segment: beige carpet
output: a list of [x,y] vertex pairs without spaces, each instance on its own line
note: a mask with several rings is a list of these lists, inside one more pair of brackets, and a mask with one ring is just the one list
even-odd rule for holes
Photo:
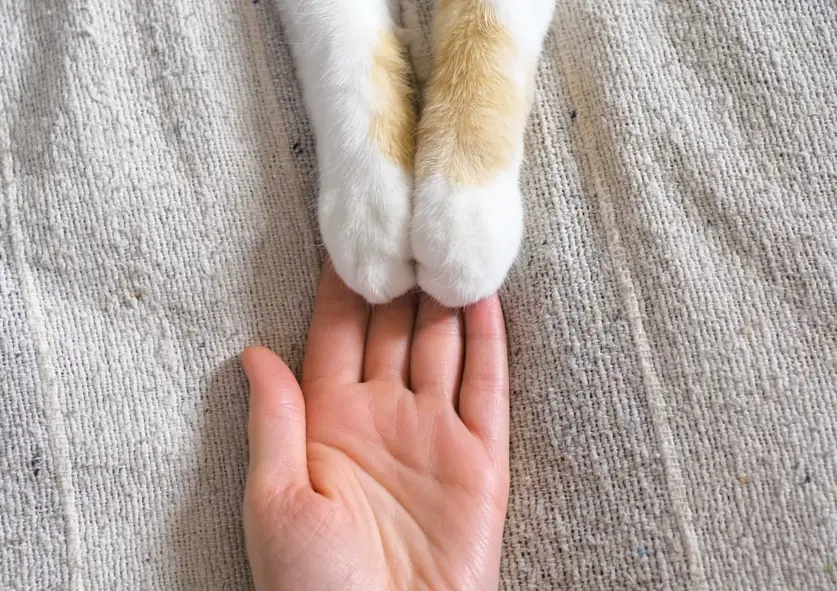
[[[512,348],[512,492],[502,571],[505,589],[833,589],[837,582],[837,5],[826,0],[560,0],[538,78],[539,95],[527,137],[527,240],[503,293]],[[250,585],[242,544],[240,508],[246,453],[246,389],[236,356],[246,343],[268,343],[298,368],[321,254],[312,211],[316,187],[314,147],[275,6],[268,0],[187,0],[6,2],[0,15],[0,589],[242,589]],[[419,10],[424,33],[429,7]]]

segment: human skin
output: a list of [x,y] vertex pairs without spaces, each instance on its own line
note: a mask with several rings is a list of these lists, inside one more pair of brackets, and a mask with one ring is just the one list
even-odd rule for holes
[[409,295],[373,309],[345,286],[327,262],[318,287],[300,384],[280,358],[264,347],[248,348],[241,359],[250,383],[249,443],[250,459],[244,501],[245,542],[255,585],[259,591],[417,589],[477,590],[498,588],[502,535],[508,499],[508,380],[506,339],[501,308],[496,296],[459,311],[443,308],[426,297]]

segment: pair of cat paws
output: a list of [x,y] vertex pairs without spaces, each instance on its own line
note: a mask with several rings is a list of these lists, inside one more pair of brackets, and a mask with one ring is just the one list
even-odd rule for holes
[[315,130],[320,173],[319,223],[324,242],[337,271],[348,286],[373,304],[387,302],[417,286],[448,308],[469,305],[494,293],[501,285],[518,252],[523,229],[523,209],[518,181],[523,154],[523,135],[534,92],[534,72],[555,0],[507,1],[446,0],[435,5],[432,36],[432,67],[423,89],[421,113],[416,110],[408,50],[392,28],[386,2],[364,4],[370,11],[348,10],[348,4],[331,0],[323,5],[336,13],[320,13],[317,27],[304,18],[294,24],[297,28],[312,27],[297,45],[298,61]]
[[[417,286],[447,307],[461,307],[487,297],[500,287],[518,252],[523,230],[523,208],[518,180],[523,154],[523,134],[534,96],[535,70],[555,6],[555,0],[436,0],[429,42],[422,51],[422,35],[402,35],[394,17],[396,5],[405,4],[404,21],[410,20],[409,32],[420,28],[415,2],[395,3],[384,0],[280,0],[279,5],[295,60],[316,140],[320,179],[318,218],[323,241],[336,270],[348,286],[371,303],[386,303]],[[414,99],[414,78],[421,77],[422,103],[419,114]]]
[[523,147],[522,135],[529,104],[501,61],[473,56],[472,42],[456,48],[445,60],[443,52],[438,52],[434,72],[424,94],[424,106],[418,124],[409,87],[404,84],[405,59],[395,40],[372,86],[373,98],[369,110],[348,111],[362,102],[336,95],[337,104],[347,106],[346,112],[334,111],[329,124],[330,138],[318,146],[321,175],[319,220],[324,242],[340,277],[370,303],[384,303],[417,286],[446,307],[469,305],[494,293],[501,285],[518,252],[523,228],[523,214],[518,179]]
[[[369,167],[359,166],[352,175],[323,185],[320,198],[319,221],[325,244],[338,273],[348,286],[371,303],[385,303],[418,286],[441,304],[450,307],[464,306],[489,296],[499,288],[517,254],[523,227],[523,215],[516,170],[503,174],[487,185],[476,187],[460,186],[443,175],[434,175],[412,186],[412,175],[390,169],[385,162]],[[351,198],[365,192],[367,199]],[[367,206],[359,210],[357,203],[363,203]]]

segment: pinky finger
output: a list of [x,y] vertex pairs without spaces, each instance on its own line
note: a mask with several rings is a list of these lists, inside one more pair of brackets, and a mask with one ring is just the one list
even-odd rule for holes
[[509,437],[509,387],[506,333],[502,311],[496,295],[464,309],[465,359],[459,401],[459,414],[464,424],[483,441],[492,452],[507,454]]

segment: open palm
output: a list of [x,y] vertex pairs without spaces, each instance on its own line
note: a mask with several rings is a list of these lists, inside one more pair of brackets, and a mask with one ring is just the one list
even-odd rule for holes
[[255,582],[258,590],[497,589],[501,543],[508,493],[508,394],[505,333],[499,303],[495,297],[457,313],[412,295],[373,309],[346,288],[327,265],[317,292],[300,387],[286,365],[266,348],[245,350],[243,364],[251,384],[250,463],[244,506],[246,544]]

